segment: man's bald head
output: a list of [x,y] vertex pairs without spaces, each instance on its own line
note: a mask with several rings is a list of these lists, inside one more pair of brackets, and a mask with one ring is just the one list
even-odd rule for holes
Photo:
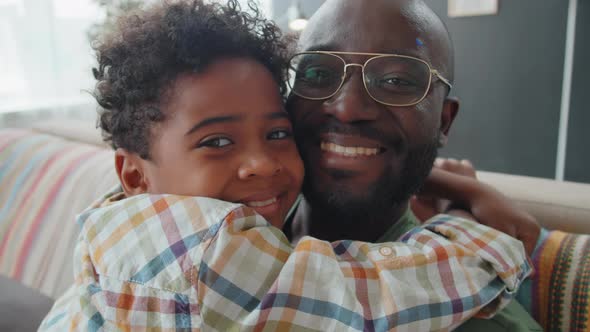
[[300,50],[324,49],[344,51],[386,53],[408,53],[419,57],[429,62],[446,77],[453,82],[454,70],[454,56],[451,38],[445,25],[437,14],[432,11],[422,0],[373,0],[369,1],[351,0],[327,0],[311,18],[306,29],[302,34],[298,46]]

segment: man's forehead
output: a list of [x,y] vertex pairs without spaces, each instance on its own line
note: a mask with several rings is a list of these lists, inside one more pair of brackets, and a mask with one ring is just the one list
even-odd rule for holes
[[328,0],[313,16],[308,27],[301,36],[299,47],[300,51],[311,50],[323,50],[401,54],[419,57],[430,62],[439,62],[434,55],[439,55],[444,51],[441,47],[440,33],[433,31],[434,27],[429,13],[427,13],[422,2],[414,0],[373,0],[369,1],[349,0]]

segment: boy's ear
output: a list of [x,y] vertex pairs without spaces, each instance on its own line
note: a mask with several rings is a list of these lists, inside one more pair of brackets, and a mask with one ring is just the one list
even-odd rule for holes
[[454,97],[447,97],[444,102],[443,109],[441,115],[441,123],[439,141],[439,147],[443,147],[447,144],[448,140],[448,134],[451,127],[453,123],[455,118],[459,111],[459,105],[460,103],[458,99]]
[[115,152],[115,168],[124,192],[128,197],[148,192],[148,183],[144,172],[142,160],[138,155],[121,148],[118,148]]

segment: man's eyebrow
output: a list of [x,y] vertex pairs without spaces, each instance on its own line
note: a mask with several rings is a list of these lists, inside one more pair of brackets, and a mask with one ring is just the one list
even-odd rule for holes
[[390,49],[387,53],[395,54],[399,55],[410,56],[423,59],[422,58],[424,57],[424,54],[421,52],[417,50],[409,49]]
[[337,50],[337,46],[333,44],[319,44],[317,45],[313,45],[304,49],[303,52],[314,51],[335,51]]
[[[384,50],[375,52],[369,52],[366,50],[355,50],[350,52],[369,53],[392,54],[408,56],[416,57],[422,59],[424,56],[424,54],[418,50],[408,49],[388,49]],[[336,52],[340,52],[339,47],[334,44],[316,44],[318,45],[313,45],[304,49],[303,52],[316,51],[320,51],[329,52],[331,51]]]
[[189,135],[202,128],[208,126],[215,124],[222,123],[232,122],[236,122],[242,119],[244,117],[242,116],[236,116],[232,115],[230,116],[222,116],[209,118],[202,121],[194,125],[185,135]]

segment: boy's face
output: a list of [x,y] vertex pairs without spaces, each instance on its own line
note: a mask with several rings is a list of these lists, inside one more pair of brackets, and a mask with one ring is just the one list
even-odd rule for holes
[[182,75],[174,82],[163,110],[167,120],[154,126],[150,143],[151,160],[141,160],[142,177],[145,181],[145,191],[152,193],[163,193],[192,196],[204,196],[247,205],[253,208],[275,226],[281,227],[287,214],[299,192],[303,176],[303,166],[292,135],[292,128],[283,105],[277,86],[270,72],[261,64],[245,58],[233,58],[218,61],[210,65],[204,73]]

